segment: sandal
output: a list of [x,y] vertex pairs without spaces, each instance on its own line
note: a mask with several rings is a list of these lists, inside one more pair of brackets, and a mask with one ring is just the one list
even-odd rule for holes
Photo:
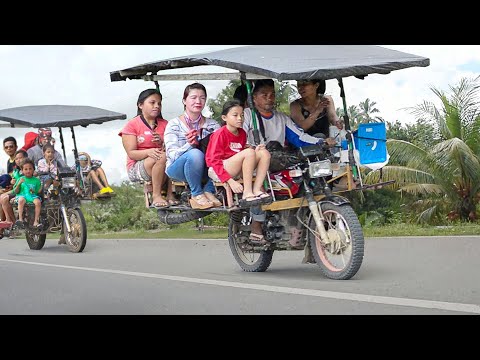
[[17,220],[15,223],[15,225],[17,228],[24,229],[25,226],[23,221],[21,220]]
[[251,233],[249,237],[249,240],[252,244],[257,245],[264,245],[268,243],[268,241],[266,240],[264,235],[262,234]]
[[0,229],[10,229],[12,227],[13,223],[11,222],[5,221],[1,221],[0,224]]
[[205,192],[204,194],[208,200],[212,203],[213,203],[214,207],[219,207],[223,205],[223,203],[218,200],[215,195],[209,192]]
[[177,206],[181,204],[182,203],[178,200],[174,199],[171,199],[167,200],[170,206]]
[[193,196],[190,200],[190,204],[193,210],[194,209],[199,209],[203,210],[204,209],[208,209],[214,207],[214,204],[208,200],[208,198],[203,194],[199,194],[201,195]]
[[153,201],[150,207],[159,208],[167,208],[171,205],[170,204],[167,200],[162,199],[162,200],[154,202]]
[[[251,207],[259,205],[262,203],[262,200],[258,197],[254,195],[253,196],[249,196],[240,200],[239,201],[239,206],[242,207]],[[252,200],[249,200],[250,199]]]
[[272,201],[273,200],[271,195],[265,192],[260,192],[260,193],[256,195],[262,202],[262,204],[271,203]]

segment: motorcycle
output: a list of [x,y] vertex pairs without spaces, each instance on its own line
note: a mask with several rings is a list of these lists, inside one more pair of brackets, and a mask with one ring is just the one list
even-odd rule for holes
[[286,169],[270,173],[267,189],[272,195],[273,202],[261,206],[266,213],[266,218],[263,224],[266,243],[260,245],[250,238],[252,218],[249,207],[239,207],[238,196],[233,195],[227,184],[216,182],[217,196],[224,206],[206,210],[192,210],[188,205],[189,192],[187,184],[174,182],[175,190],[182,202],[179,206],[158,210],[160,220],[167,224],[177,224],[205,216],[214,211],[224,211],[229,213],[228,240],[231,251],[235,259],[242,269],[247,272],[264,272],[269,268],[275,251],[305,250],[304,263],[316,263],[325,276],[332,279],[341,280],[349,279],[355,275],[362,264],[364,252],[364,239],[362,229],[357,217],[347,198],[333,193],[335,180],[332,176],[334,169],[338,168],[338,160],[329,150],[318,145],[301,148],[297,151],[288,155],[291,165]]
[[[248,106],[253,109],[251,80],[269,78],[281,81],[319,79],[337,79],[343,104],[345,127],[347,134],[346,148],[339,159],[327,149],[316,146],[303,148],[292,154],[292,164],[281,169],[273,170],[267,178],[268,182],[267,188],[272,193],[273,203],[261,205],[266,214],[263,231],[268,243],[259,245],[250,240],[251,222],[250,210],[239,206],[238,200],[226,184],[216,183],[218,197],[223,203],[222,207],[205,210],[192,210],[188,204],[190,194],[185,183],[173,182],[173,188],[183,205],[157,210],[160,220],[166,224],[177,224],[199,219],[215,211],[226,211],[230,216],[228,238],[230,248],[237,262],[244,271],[253,272],[266,271],[272,262],[273,252],[283,250],[305,250],[303,262],[317,264],[326,277],[339,280],[350,279],[357,273],[362,263],[364,254],[364,237],[359,221],[348,200],[339,194],[356,190],[371,190],[385,186],[393,182],[366,185],[361,182],[360,163],[356,158],[356,144],[350,125],[343,81],[347,77],[355,77],[363,80],[368,74],[387,74],[393,71],[415,66],[424,67],[429,65],[429,59],[376,46],[297,45],[293,47],[280,45],[255,45],[162,60],[110,72],[111,82],[135,79],[154,82],[158,89],[159,80],[239,80],[246,85],[248,93]],[[194,67],[202,65],[213,65],[230,69],[226,73],[178,74],[161,72],[181,68]],[[376,142],[384,144],[386,138],[378,139],[367,134],[364,139],[370,152],[379,151]],[[149,185],[145,184],[145,204],[150,209],[151,199]],[[254,122],[254,136],[257,129]]]
[[[41,228],[34,227],[34,204],[26,204],[24,208],[24,230],[28,247],[33,250],[40,250],[44,247],[48,233],[60,233],[60,239],[59,244],[66,244],[70,252],[78,253],[84,250],[87,240],[87,225],[81,207],[81,201],[94,199],[91,189],[91,184],[86,181],[81,170],[75,136],[74,127],[79,125],[85,127],[91,124],[100,124],[104,122],[119,119],[126,119],[126,115],[98,108],[86,106],[46,105],[40,106],[27,106],[0,110],[0,120],[8,122],[10,127],[16,127],[28,126],[36,128],[58,126],[64,158],[66,163],[65,147],[62,128],[69,127],[72,134],[75,167],[59,167],[57,178],[48,189],[43,189],[43,197],[39,221]],[[14,225],[4,229],[4,235],[8,236],[20,230]]]

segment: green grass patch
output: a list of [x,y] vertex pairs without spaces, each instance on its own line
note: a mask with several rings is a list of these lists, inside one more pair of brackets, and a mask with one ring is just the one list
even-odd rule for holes
[[206,229],[202,231],[195,229],[178,228],[174,229],[164,229],[145,231],[123,231],[117,232],[95,233],[88,233],[88,239],[132,239],[136,238],[141,239],[172,239],[176,238],[199,239],[227,239],[228,235],[227,229]]
[[423,226],[412,224],[391,224],[393,225],[363,227],[364,237],[384,237],[417,236],[436,236],[453,235],[451,236],[460,235],[480,235],[480,224],[457,224],[450,226]]

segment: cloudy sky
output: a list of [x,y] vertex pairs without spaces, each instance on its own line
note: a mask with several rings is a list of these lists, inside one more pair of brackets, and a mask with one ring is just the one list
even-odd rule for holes
[[[0,67],[1,71],[0,100],[0,109],[31,105],[87,105],[125,113],[129,119],[135,116],[137,96],[142,90],[152,87],[154,83],[137,80],[122,82],[110,82],[109,72],[158,60],[234,47],[239,45],[87,45],[83,46],[77,45],[0,45]],[[449,85],[454,85],[463,77],[480,76],[480,45],[380,45],[385,47],[429,58],[431,63],[429,67],[403,69],[387,75],[369,75],[364,81],[353,78],[344,79],[347,105],[356,105],[367,98],[375,102],[381,116],[388,121],[399,120],[403,123],[414,122],[413,118],[404,108],[414,106],[426,100],[437,101],[430,88],[434,87],[448,91]],[[127,120],[122,120],[99,125],[92,125],[86,128],[76,128],[75,132],[79,151],[86,151],[95,159],[100,159],[110,181],[115,185],[127,179],[125,167],[125,154],[118,132]],[[181,99],[185,86],[192,82],[160,82],[163,99],[163,114],[166,119],[170,119],[182,113]],[[20,129],[0,128],[0,140],[13,135],[22,147],[24,133],[33,129]],[[214,98],[228,82],[222,81],[204,81],[209,98]],[[327,93],[332,95],[337,108],[342,105],[336,80],[328,80]],[[68,129],[64,134],[67,139],[67,160],[69,164],[73,163],[71,134]],[[0,155],[0,173],[4,173],[7,157],[3,150]],[[58,129],[53,128],[54,137],[58,138]]]

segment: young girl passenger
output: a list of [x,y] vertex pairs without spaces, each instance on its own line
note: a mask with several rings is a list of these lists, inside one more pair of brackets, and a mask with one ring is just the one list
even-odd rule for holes
[[54,146],[47,144],[43,146],[43,158],[38,161],[37,171],[40,175],[39,176],[45,190],[52,184],[53,180],[58,180],[58,171],[57,162],[54,158],[55,154]]
[[[240,206],[253,206],[271,201],[271,196],[262,191],[262,185],[267,173],[270,162],[270,153],[265,149],[265,145],[258,145],[255,149],[246,147],[247,135],[243,128],[243,104],[237,100],[232,100],[225,103],[222,112],[222,118],[227,124],[212,134],[210,139],[205,157],[206,163],[210,168],[209,173],[213,172],[220,181],[228,183],[234,193],[244,193],[240,202]],[[243,186],[233,178],[242,175],[243,181]],[[256,168],[256,177],[252,188],[253,174]]]

